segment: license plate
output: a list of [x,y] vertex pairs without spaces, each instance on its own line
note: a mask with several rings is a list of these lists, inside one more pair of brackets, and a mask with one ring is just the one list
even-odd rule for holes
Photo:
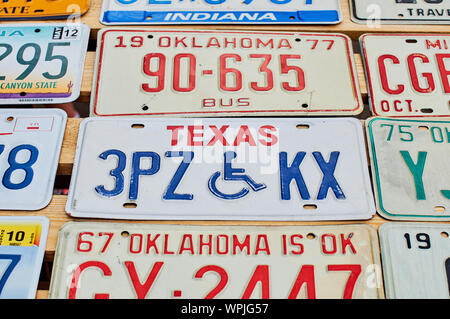
[[333,220],[370,219],[375,211],[371,188],[361,123],[355,119],[208,119],[89,118],[83,121],[80,127],[78,145],[66,209],[70,216],[130,219],[271,220]]
[[64,134],[67,114],[59,109],[2,109],[0,113],[0,192],[0,210],[38,210],[47,206],[52,197],[54,181],[56,174],[61,146]]
[[380,226],[379,231],[385,288],[387,298],[396,299],[448,299],[450,295],[450,224],[400,223],[387,223]]
[[357,23],[365,24],[369,21],[374,21],[371,23],[392,24],[398,24],[402,23],[411,24],[450,24],[450,5],[448,0],[364,0],[350,0],[351,8],[352,20]]
[[0,104],[15,104],[64,103],[76,100],[80,93],[81,80],[89,35],[89,26],[82,24],[42,24],[38,25],[22,24],[12,25],[0,25]]
[[368,121],[367,130],[372,167],[372,171],[378,212],[388,219],[433,220],[450,220],[450,173],[448,159],[450,155],[450,121],[398,119],[375,118]]
[[0,4],[0,20],[28,19],[61,18],[71,16],[78,16],[86,13],[89,7],[90,0],[61,0],[57,1],[41,0],[3,0]]
[[339,0],[289,0],[285,1],[271,0],[207,0],[179,1],[175,0],[159,1],[127,0],[104,0],[102,8],[100,22],[107,25],[146,24],[262,24],[336,24],[342,20]]
[[49,298],[116,298],[129,299],[142,298],[177,299],[221,298],[234,299],[259,298],[267,299],[312,298],[383,298],[383,293],[377,236],[375,230],[365,225],[313,226],[207,226],[74,222],[67,222],[59,232],[49,294]]
[[376,35],[370,34],[361,37],[361,42],[369,90],[369,100],[374,114],[398,117],[410,116],[414,117],[427,116],[437,117],[442,116],[450,116],[450,35],[389,34]]
[[105,29],[99,33],[98,48],[91,100],[91,115],[105,116],[118,115],[187,116],[204,116],[335,115],[359,114],[363,109],[354,61],[351,41],[347,36],[338,34],[311,34],[266,32],[168,31],[129,29]]
[[38,217],[0,216],[0,299],[34,299],[39,280],[45,250],[49,224],[48,218],[44,217]]

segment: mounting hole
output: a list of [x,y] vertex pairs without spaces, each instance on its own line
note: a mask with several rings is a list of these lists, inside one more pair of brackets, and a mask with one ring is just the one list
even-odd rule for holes
[[313,233],[309,233],[305,236],[309,239],[315,239],[316,237],[317,236]]
[[405,16],[402,14],[398,14],[398,15],[399,18],[403,18]]
[[300,38],[296,38],[295,41],[297,42],[301,42],[301,39]]
[[406,39],[405,42],[408,43],[416,43],[419,41],[415,39]]
[[300,106],[302,106],[302,108],[307,108],[310,106],[306,103],[304,103]]
[[296,18],[294,16],[290,16],[289,19],[294,20]]
[[303,205],[303,208],[307,210],[315,210],[317,209],[317,205],[313,204],[307,204]]
[[434,111],[434,110],[430,108],[423,108],[419,110],[423,113],[427,113],[427,114],[435,112]]
[[450,235],[446,232],[444,231],[440,233],[441,236],[445,238],[448,238],[449,236]]
[[25,96],[28,94],[25,92],[20,92],[19,96],[20,95],[21,96]]
[[429,127],[427,126],[419,126],[418,128],[421,130],[428,131],[429,129]]
[[146,20],[151,20],[152,18],[152,16],[150,15],[146,17]]
[[152,39],[155,37],[152,35],[148,35],[147,38]]
[[299,129],[309,129],[310,127],[310,125],[308,124],[300,124],[296,125],[296,128]]
[[438,213],[444,213],[446,210],[447,209],[443,206],[435,206],[434,209],[435,212]]
[[121,234],[122,237],[128,237],[130,235],[128,231],[122,231]]
[[150,108],[146,105],[144,105],[141,107],[143,111],[146,111]]
[[7,119],[8,122],[12,122],[14,119],[14,117],[13,116],[9,116]]
[[137,204],[135,203],[124,203],[123,206],[125,208],[137,208]]
[[[38,28],[33,31],[37,33],[38,33],[42,30]],[[36,12],[36,11],[35,10],[35,12]]]
[[144,124],[140,124],[137,123],[133,124],[130,126],[135,129],[142,129],[146,126]]

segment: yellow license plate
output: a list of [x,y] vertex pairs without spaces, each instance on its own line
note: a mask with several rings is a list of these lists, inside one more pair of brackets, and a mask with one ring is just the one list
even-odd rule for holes
[[89,7],[90,0],[0,0],[0,19],[10,19],[43,18],[55,18],[66,17],[71,15],[78,16],[86,13]]

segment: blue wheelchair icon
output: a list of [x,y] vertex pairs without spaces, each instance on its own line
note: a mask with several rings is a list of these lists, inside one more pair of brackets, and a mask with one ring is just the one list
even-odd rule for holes
[[[245,169],[239,168],[233,168],[231,163],[234,158],[238,155],[233,151],[229,151],[224,153],[224,174],[223,179],[226,181],[244,181],[252,190],[256,192],[268,187],[264,184],[260,183],[256,183],[249,175],[245,174]],[[224,199],[230,200],[237,199],[241,198],[247,195],[250,191],[247,187],[243,187],[239,192],[232,194],[227,194],[219,191],[216,185],[217,180],[222,173],[218,171],[213,174],[210,178],[208,182],[208,188],[213,194],[219,198]]]

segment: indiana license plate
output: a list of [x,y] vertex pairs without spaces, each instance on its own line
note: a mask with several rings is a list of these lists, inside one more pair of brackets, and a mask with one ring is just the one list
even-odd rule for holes
[[367,130],[372,167],[372,171],[378,212],[388,219],[433,220],[450,220],[450,173],[448,159],[450,155],[450,121],[398,119],[374,118],[368,121]]
[[326,298],[383,298],[378,242],[375,230],[365,225],[313,226],[202,226],[111,223],[69,222],[62,227],[58,235],[58,242],[48,298],[114,298],[131,299],[158,298],[162,299],[177,298],[200,299],[221,298],[234,299],[261,298],[265,299]]
[[131,29],[106,29],[99,32],[97,57],[91,99],[91,115],[105,116],[120,115],[189,116],[201,116],[328,115],[347,115],[361,113],[363,106],[360,95],[351,42],[347,36],[338,34],[310,34],[269,32],[167,31]]
[[49,225],[49,221],[47,217],[0,216],[0,299],[31,299],[35,298],[45,251]]
[[59,156],[66,125],[66,113],[58,109],[1,109],[0,115],[0,210],[38,210],[46,207],[52,198],[54,181],[58,165]]
[[83,121],[80,127],[78,145],[66,209],[70,216],[130,219],[285,220],[326,220],[369,219],[374,215],[374,208],[361,123],[355,119],[312,119],[308,120],[292,119],[187,119],[91,118]]
[[402,223],[387,223],[380,226],[379,231],[385,289],[387,298],[396,299],[450,299],[450,224]]
[[60,0],[56,1],[48,0],[3,0],[0,4],[0,20],[32,19],[57,18],[61,18],[70,16],[72,17],[79,16],[85,13],[89,9],[90,0]]
[[352,16],[352,21],[359,23],[365,23],[396,24],[402,23],[413,24],[450,24],[450,5],[448,0],[360,0],[350,0]]
[[255,24],[336,24],[342,20],[339,0],[244,0],[194,0],[190,1],[174,0],[161,1],[157,0],[146,1],[142,0],[104,0],[102,8],[100,21],[106,25],[147,24]]
[[423,35],[415,34],[383,34],[379,35],[370,34],[361,36],[361,42],[369,91],[369,100],[374,114],[396,117],[413,116],[411,117],[430,116],[434,117],[443,116],[450,116],[450,35],[427,34]]
[[64,103],[76,100],[80,93],[81,80],[89,35],[89,26],[82,24],[45,24],[33,25],[29,24],[15,25],[0,25],[0,104],[15,104]]

